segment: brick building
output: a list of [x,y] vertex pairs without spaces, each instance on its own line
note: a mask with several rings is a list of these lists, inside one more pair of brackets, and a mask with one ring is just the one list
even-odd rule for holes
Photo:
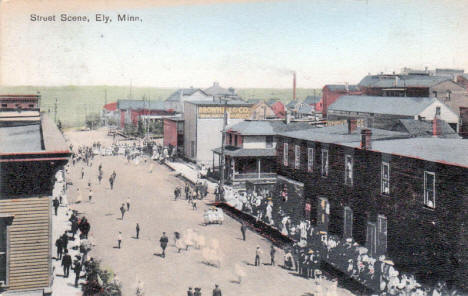
[[322,113],[323,118],[327,118],[328,112],[328,107],[336,101],[340,97],[344,95],[360,95],[361,92],[358,86],[354,85],[349,85],[325,85],[322,90],[322,99],[316,105],[316,111]]

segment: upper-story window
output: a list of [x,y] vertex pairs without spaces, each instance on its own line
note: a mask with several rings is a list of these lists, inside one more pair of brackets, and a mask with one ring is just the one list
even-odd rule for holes
[[307,151],[307,168],[308,172],[312,172],[313,171],[314,155],[314,149],[312,148],[308,148]]
[[238,144],[238,137],[236,134],[234,137],[234,141],[233,146],[237,146]]
[[273,136],[266,136],[266,148],[272,148],[273,146]]
[[299,169],[300,165],[300,147],[299,145],[295,145],[295,169]]
[[328,176],[328,150],[324,149],[322,149],[321,158],[321,175],[324,177]]
[[353,185],[353,159],[351,155],[346,155],[345,158],[345,184],[348,185]]
[[424,173],[424,205],[430,208],[435,208],[436,204],[435,205],[436,199],[435,201],[436,196],[435,191],[435,173],[426,171]]
[[284,166],[288,166],[288,143],[284,143],[283,148],[283,162]]
[[382,162],[381,175],[381,193],[387,195],[391,194],[390,193],[390,166],[388,162]]

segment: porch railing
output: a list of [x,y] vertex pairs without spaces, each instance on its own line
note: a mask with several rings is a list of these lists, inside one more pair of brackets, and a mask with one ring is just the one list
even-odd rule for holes
[[241,174],[237,174],[233,175],[233,179],[236,180],[242,180],[261,179],[272,179],[276,178],[277,174],[275,173],[243,173]]

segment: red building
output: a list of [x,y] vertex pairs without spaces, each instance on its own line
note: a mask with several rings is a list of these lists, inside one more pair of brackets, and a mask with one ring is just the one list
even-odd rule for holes
[[326,118],[328,109],[328,107],[336,101],[340,96],[345,95],[360,95],[361,92],[358,86],[354,85],[325,85],[322,90],[322,100],[316,104],[316,112],[322,112],[323,117]]
[[276,117],[283,119],[285,116],[285,105],[278,99],[269,99],[271,100],[267,101],[267,105],[272,109],[275,114]]
[[176,148],[178,152],[183,153],[184,141],[184,119],[175,117],[177,118],[168,118],[164,119],[164,128],[163,145],[167,147],[170,145]]
[[119,100],[117,103],[117,107],[119,111],[120,115],[120,127],[124,128],[126,124],[131,124],[137,126],[139,120],[141,116],[164,115],[173,115],[176,113],[170,110],[166,110],[164,102],[156,101],[134,100]]

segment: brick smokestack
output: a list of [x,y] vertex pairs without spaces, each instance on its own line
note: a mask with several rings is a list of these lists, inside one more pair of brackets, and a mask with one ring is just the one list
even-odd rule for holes
[[296,72],[293,72],[293,100],[296,101]]
[[350,134],[356,130],[357,126],[357,120],[355,119],[349,119],[347,120],[348,128],[348,134]]
[[370,129],[362,129],[361,132],[361,149],[366,149],[364,150],[372,149],[372,145],[371,140],[372,133]]

